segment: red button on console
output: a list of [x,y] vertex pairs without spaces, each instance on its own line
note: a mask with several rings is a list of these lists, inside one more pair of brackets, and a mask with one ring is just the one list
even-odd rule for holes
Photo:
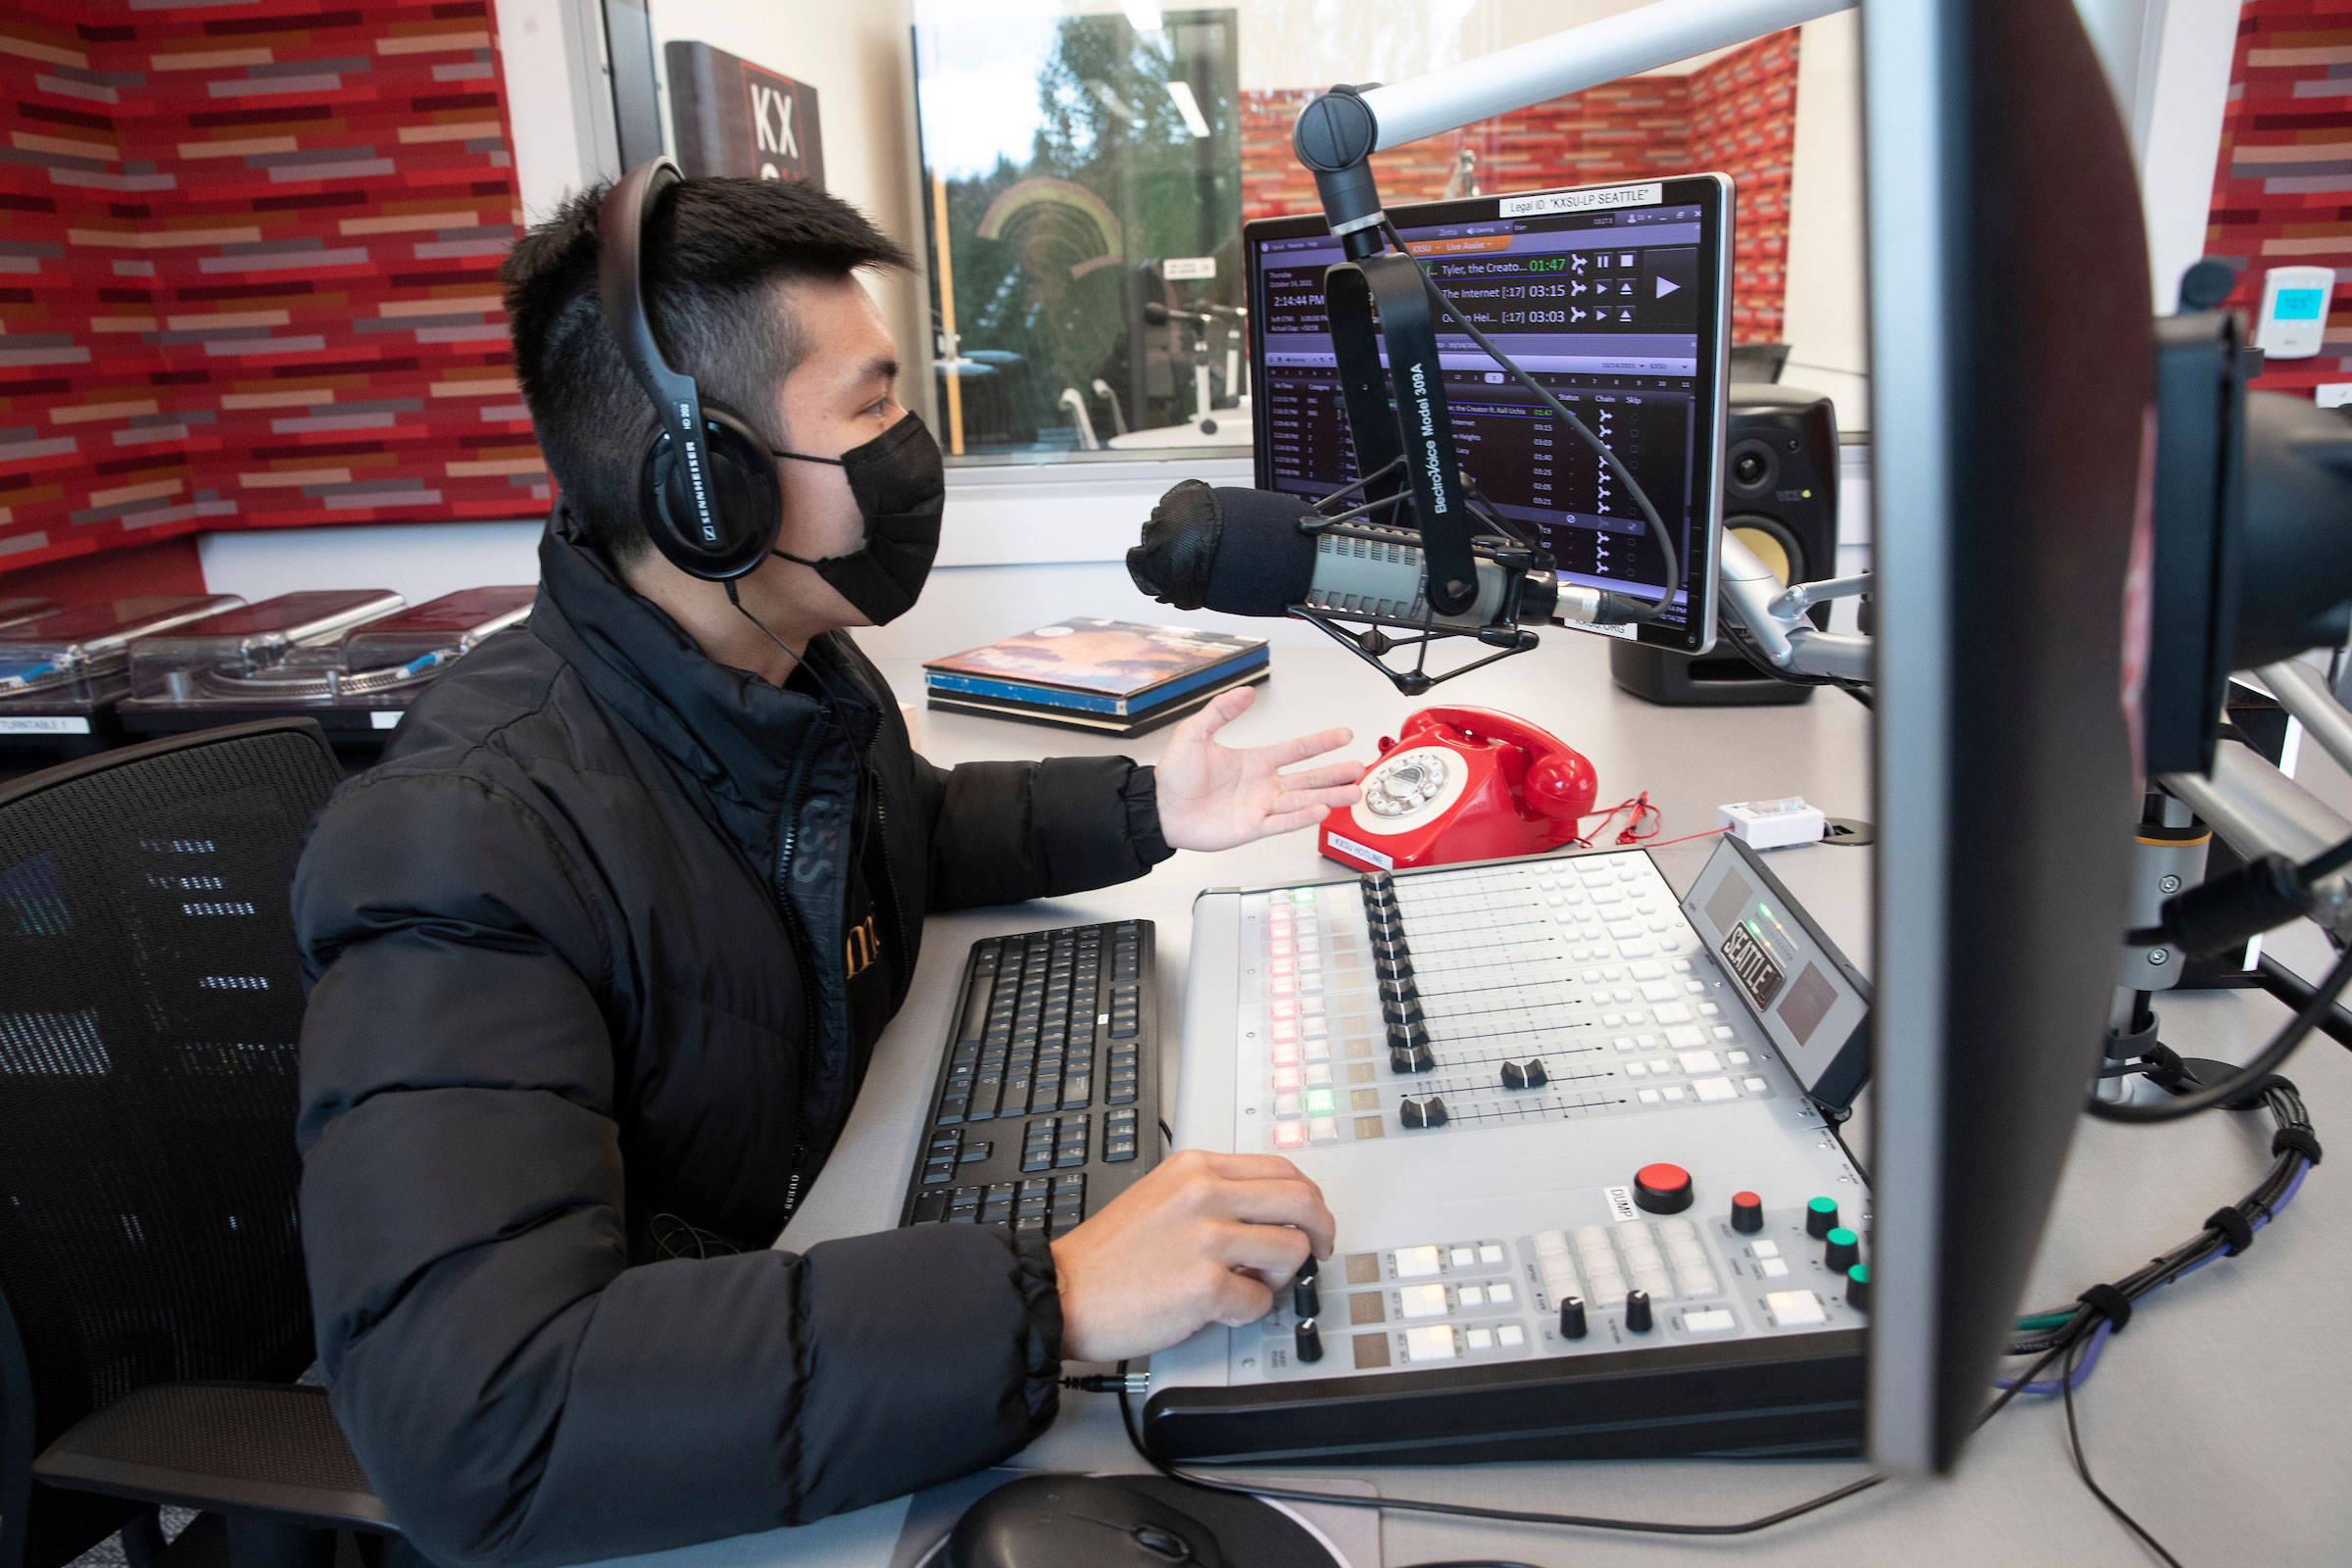
[[1661,1162],[1644,1166],[1636,1174],[1635,1199],[1638,1206],[1648,1212],[1667,1214],[1680,1212],[1690,1207],[1692,1201],[1692,1187],[1690,1175],[1680,1166]]

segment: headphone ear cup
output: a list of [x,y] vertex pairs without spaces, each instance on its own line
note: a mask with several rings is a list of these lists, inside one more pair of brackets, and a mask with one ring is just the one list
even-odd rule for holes
[[766,444],[730,412],[707,398],[702,400],[708,471],[705,476],[718,536],[714,541],[702,537],[689,475],[666,431],[657,431],[642,459],[639,478],[642,514],[650,539],[662,556],[687,573],[708,580],[729,580],[753,570],[771,551],[781,527],[781,487]]

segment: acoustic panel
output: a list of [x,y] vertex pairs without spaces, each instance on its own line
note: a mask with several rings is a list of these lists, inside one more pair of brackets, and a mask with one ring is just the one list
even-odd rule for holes
[[519,223],[496,35],[487,0],[372,0],[365,6],[322,10],[314,1],[20,0],[0,20],[0,569],[202,529],[523,517],[543,510],[551,493],[513,374],[495,271]]

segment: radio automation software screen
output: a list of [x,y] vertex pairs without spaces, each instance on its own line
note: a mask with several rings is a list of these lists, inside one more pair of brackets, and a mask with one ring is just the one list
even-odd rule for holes
[[[1400,237],[1464,316],[1595,431],[1634,475],[1678,541],[1686,587],[1642,640],[1695,654],[1712,644],[1730,237],[1731,185],[1720,175],[1704,175],[1640,184],[1390,208]],[[1597,456],[1452,322],[1440,319],[1437,333],[1461,471],[1503,515],[1537,526],[1565,582],[1656,597],[1665,563],[1635,504]],[[1256,485],[1318,498],[1358,476],[1325,308],[1322,274],[1344,256],[1319,216],[1253,220],[1243,233],[1252,323]]]

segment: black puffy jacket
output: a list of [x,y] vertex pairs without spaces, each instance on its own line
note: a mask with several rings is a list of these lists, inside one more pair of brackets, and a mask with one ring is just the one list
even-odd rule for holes
[[[935,1227],[827,1243],[799,1255],[767,1250],[841,1128],[867,1063],[850,1042],[841,931],[850,856],[868,866],[894,1008],[906,994],[925,909],[1060,894],[1133,877],[1163,856],[1151,772],[1116,758],[934,767],[915,755],[881,676],[838,634],[810,648],[852,734],[814,700],[710,662],[658,608],[630,593],[559,515],[543,544],[541,595],[527,626],[486,642],[419,700],[382,765],[341,787],[316,826],[295,881],[295,920],[312,988],[302,1041],[301,1216],[320,1357],[338,1416],[367,1473],[416,1544],[444,1562],[556,1563],[640,1551],[809,1520],[953,1477],[1012,1453],[1054,1416],[1061,1322],[1049,1251],[996,1227]],[[673,1257],[684,1221],[734,1255]]]

